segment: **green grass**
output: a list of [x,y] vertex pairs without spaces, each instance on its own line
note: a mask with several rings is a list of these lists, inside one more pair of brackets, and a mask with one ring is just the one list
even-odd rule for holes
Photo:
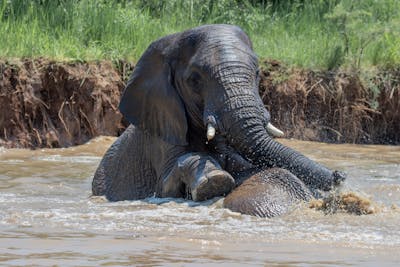
[[45,57],[58,60],[77,60],[122,59],[136,61],[151,42],[159,37],[199,25],[213,23],[226,23],[239,25],[248,33],[260,58],[270,58],[279,60],[291,65],[309,68],[334,69],[341,67],[361,68],[382,67],[392,67],[400,64],[400,20],[400,0],[345,0],[341,1],[305,0],[278,1],[214,0],[172,0],[168,1],[110,0],[0,0],[0,58],[25,57]]

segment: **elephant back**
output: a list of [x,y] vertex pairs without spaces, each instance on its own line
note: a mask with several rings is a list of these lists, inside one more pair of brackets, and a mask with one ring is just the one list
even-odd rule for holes
[[247,179],[227,196],[224,201],[224,207],[236,212],[261,217],[272,217],[281,215],[286,213],[293,209],[293,207],[301,201],[307,201],[311,199],[312,195],[311,191],[307,188],[303,182],[290,172],[284,169],[278,168],[272,168],[258,172]]

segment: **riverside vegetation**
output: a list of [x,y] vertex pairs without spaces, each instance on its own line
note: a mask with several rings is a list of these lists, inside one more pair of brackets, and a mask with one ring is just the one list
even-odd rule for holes
[[132,0],[33,0],[29,1],[17,0],[0,0],[0,57],[39,57],[43,56],[59,60],[77,60],[120,59],[137,60],[151,41],[168,34],[203,24],[214,23],[226,23],[239,25],[248,33],[260,58],[273,58],[289,64],[308,68],[333,69],[341,67],[392,67],[400,63],[400,0],[335,0],[331,1],[317,0],[292,0],[288,1],[266,0],[174,0],[166,1],[150,0],[146,1]]

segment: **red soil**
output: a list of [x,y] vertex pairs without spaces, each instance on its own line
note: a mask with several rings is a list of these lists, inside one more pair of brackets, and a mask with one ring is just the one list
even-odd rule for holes
[[[126,128],[126,123],[117,109],[121,93],[133,66],[120,61],[116,65],[109,62],[79,63],[59,63],[41,59],[13,62],[0,62],[0,146],[28,148],[49,147],[63,147],[81,144],[98,135],[118,135]],[[286,137],[307,140],[333,142],[400,144],[400,70],[378,75],[370,83],[379,90],[380,94],[373,94],[371,90],[363,85],[358,75],[352,75],[344,73],[329,73],[287,69],[278,62],[270,60],[263,69],[260,85],[260,94],[266,106],[271,112],[274,124],[286,132]]]

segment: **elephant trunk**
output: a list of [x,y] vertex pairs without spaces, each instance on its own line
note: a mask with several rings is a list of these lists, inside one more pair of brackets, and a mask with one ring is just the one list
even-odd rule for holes
[[344,175],[336,171],[332,171],[320,164],[310,159],[298,152],[274,140],[268,133],[266,129],[267,120],[261,115],[265,110],[260,100],[255,95],[253,100],[235,99],[236,103],[242,103],[242,107],[236,109],[232,109],[229,119],[225,118],[223,123],[225,126],[228,120],[232,122],[226,132],[230,144],[241,154],[253,164],[259,167],[278,167],[286,169],[290,171],[303,181],[307,185],[311,188],[319,189],[327,191],[344,179]]

